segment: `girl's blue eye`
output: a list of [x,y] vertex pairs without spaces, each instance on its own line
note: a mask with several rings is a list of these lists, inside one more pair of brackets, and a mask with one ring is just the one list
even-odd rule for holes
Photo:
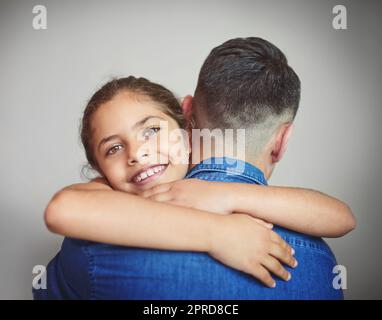
[[145,129],[143,133],[143,135],[146,139],[147,138],[153,135],[159,131],[160,129],[160,127],[152,127]]
[[120,149],[116,149],[119,147],[123,147],[120,145],[116,145],[112,147],[107,151],[106,155],[108,155],[106,156],[114,154]]

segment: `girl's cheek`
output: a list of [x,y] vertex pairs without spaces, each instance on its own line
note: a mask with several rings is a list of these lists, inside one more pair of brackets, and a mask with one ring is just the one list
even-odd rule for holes
[[184,164],[176,164],[178,165],[173,165],[172,168],[171,180],[174,181],[180,180],[184,178],[186,176],[188,169],[188,165]]
[[170,161],[171,162],[178,165],[178,164],[183,165],[188,165],[189,159],[189,151],[186,144],[182,141],[181,140],[176,143],[172,144],[170,147],[169,153]]
[[107,173],[108,177],[109,180],[113,181],[114,184],[118,183],[118,181],[121,181],[126,180],[126,169],[123,169],[123,166],[121,162],[114,161],[113,164],[111,161],[109,168],[107,169],[109,169]]
[[[166,149],[166,145],[160,145],[157,139],[153,139],[143,143],[137,150],[136,158],[138,159],[139,164],[144,166],[145,165],[158,163],[159,162],[160,154],[162,150]],[[145,156],[147,153],[148,157]]]

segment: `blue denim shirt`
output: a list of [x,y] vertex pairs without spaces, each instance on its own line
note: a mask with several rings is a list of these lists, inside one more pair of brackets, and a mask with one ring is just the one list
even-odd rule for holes
[[[33,290],[34,299],[192,299],[343,299],[343,294],[341,290],[334,289],[332,284],[334,277],[333,268],[336,264],[335,258],[329,247],[322,239],[308,236],[275,226],[274,230],[295,249],[295,256],[299,263],[296,269],[286,268],[292,273],[292,279],[288,282],[276,279],[276,288],[272,289],[266,287],[253,277],[222,264],[205,253],[134,248],[104,244],[67,238],[64,239],[60,252],[52,259],[47,268],[47,289]],[[210,158],[197,165],[188,173],[186,178],[196,178],[211,181],[220,181],[267,185],[263,173],[251,164],[227,158]]]

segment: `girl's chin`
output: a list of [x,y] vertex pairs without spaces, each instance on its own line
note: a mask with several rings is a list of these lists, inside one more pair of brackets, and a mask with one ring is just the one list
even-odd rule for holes
[[134,183],[132,184],[135,190],[137,190],[137,193],[150,189],[155,186],[160,184],[162,182],[158,181],[161,179],[157,179],[157,180],[150,182],[147,183],[143,185],[137,185]]

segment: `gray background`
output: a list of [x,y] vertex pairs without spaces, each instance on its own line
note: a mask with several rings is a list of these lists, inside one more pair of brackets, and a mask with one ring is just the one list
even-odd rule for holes
[[[79,120],[86,102],[95,89],[112,76],[140,75],[161,83],[180,96],[193,92],[200,66],[211,49],[228,39],[241,36],[259,36],[269,40],[281,48],[302,80],[302,99],[294,134],[285,157],[270,180],[271,184],[314,188],[340,198],[351,206],[358,220],[358,228],[344,238],[328,240],[340,263],[347,267],[348,279],[347,298],[382,298],[382,259],[379,245],[381,241],[380,190],[382,151],[380,122],[382,118],[381,99],[381,22],[382,4],[378,1],[199,1],[0,1],[0,134],[1,138],[0,183],[0,299],[31,299],[32,266],[39,264],[46,265],[59,249],[62,237],[51,234],[45,228],[42,217],[45,206],[54,192],[66,185],[81,181],[80,170],[85,161],[78,137]],[[348,12],[348,30],[335,31],[332,27],[332,7],[337,4],[345,4]],[[46,5],[48,13],[48,30],[35,31],[32,27],[32,7],[38,4]]]

